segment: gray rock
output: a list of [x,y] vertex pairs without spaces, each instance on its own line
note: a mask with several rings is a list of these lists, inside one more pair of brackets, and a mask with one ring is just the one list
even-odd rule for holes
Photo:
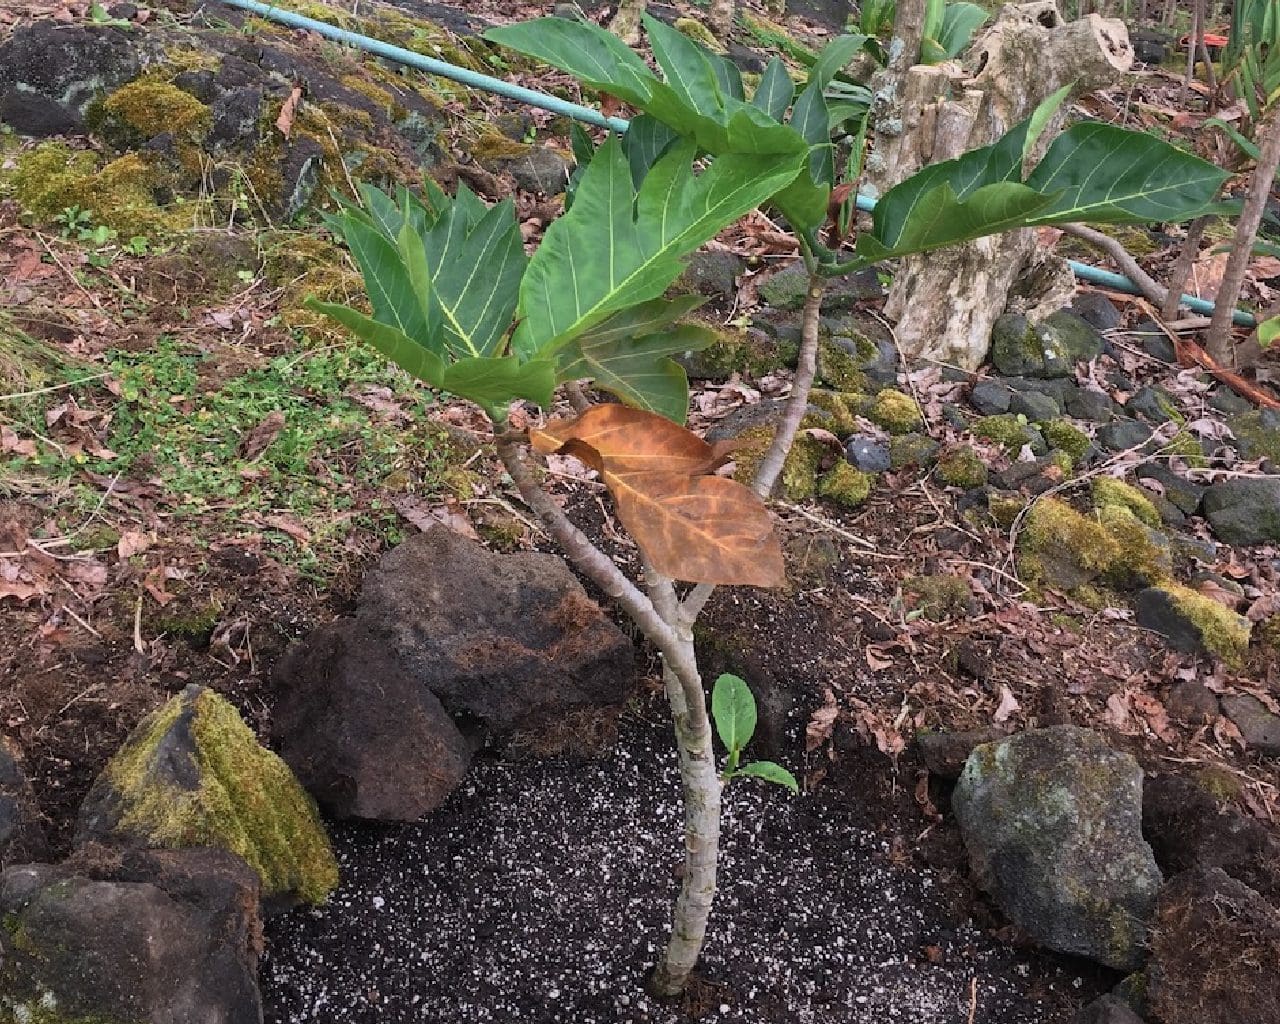
[[[829,313],[853,310],[860,303],[877,300],[883,297],[883,289],[874,267],[856,273],[831,279],[822,300],[822,312]],[[767,305],[775,309],[795,311],[803,307],[808,289],[808,276],[801,261],[796,261],[774,274],[760,286],[759,294]]]
[[1248,748],[1269,756],[1280,756],[1280,717],[1273,713],[1257,698],[1247,694],[1223,695],[1221,702],[1223,712],[1238,728]]
[[[1280,411],[1272,409],[1258,409],[1228,419],[1228,425],[1234,436],[1234,443],[1242,459],[1249,460],[1268,460],[1275,465],[1280,465]],[[1278,472],[1273,469],[1269,472]]]
[[1253,545],[1280,541],[1280,476],[1257,478],[1239,478],[1220,481],[1210,485],[1203,498],[1201,508],[1216,537],[1228,543],[1242,545]]
[[916,740],[924,763],[930,774],[953,781],[959,777],[969,756],[977,746],[998,741],[1005,736],[1000,730],[993,727],[975,730],[935,733],[927,732],[917,733]]
[[[1135,618],[1138,625],[1161,634],[1173,649],[1199,654],[1223,656],[1231,654],[1238,638],[1217,637],[1206,633],[1201,624],[1181,606],[1165,588],[1150,586],[1138,592],[1134,600]],[[1249,624],[1243,617],[1235,616],[1243,641],[1247,643]]]
[[852,5],[850,0],[786,0],[785,11],[789,16],[798,16],[843,31],[852,13]]
[[0,47],[0,119],[22,134],[44,136],[82,129],[85,112],[92,100],[135,79],[155,56],[150,46],[136,35],[114,27],[59,24],[51,20],[41,20],[17,29]]
[[1280,913],[1257,892],[1215,867],[1184,872],[1170,881],[1161,894],[1152,930],[1152,950],[1146,974],[1147,1007],[1151,1019],[1166,1024],[1261,1024],[1280,1020],[1280,972],[1274,968],[1280,961]]
[[1162,492],[1164,497],[1185,514],[1192,515],[1199,511],[1201,502],[1206,491],[1205,487],[1188,480],[1181,476],[1164,463],[1154,462],[1140,465],[1135,472],[1139,480],[1154,482]]
[[1015,391],[1022,392],[1035,392],[1049,397],[1058,403],[1059,407],[1065,407],[1068,395],[1078,388],[1073,382],[1063,379],[1044,379],[1021,377],[1009,377],[1003,379],[1006,384]]
[[910,466],[927,468],[933,465],[941,448],[940,443],[926,435],[915,432],[891,437],[889,443],[891,467],[896,470]]
[[558,195],[564,192],[574,168],[573,160],[555,149],[543,146],[533,146],[522,155],[501,161],[501,169],[511,174],[518,188],[530,192],[542,193],[551,196]]
[[969,395],[969,403],[983,415],[996,415],[1008,412],[1013,395],[1012,390],[1000,380],[984,378],[973,385]]
[[[706,433],[706,440],[713,443],[732,439],[756,428],[766,425],[776,425],[785,410],[786,400],[775,399],[738,407],[715,423]],[[811,417],[829,429],[835,428],[835,420],[831,413],[810,403],[806,409],[805,418]]]
[[1137,1015],[1129,1005],[1117,997],[1108,993],[1088,1005],[1073,1018],[1072,1024],[1144,1024],[1142,1018]]
[[31,864],[8,868],[0,878],[0,993],[14,1020],[42,1020],[56,1006],[59,1020],[141,1021],[192,1024],[256,1024],[263,1019],[256,975],[261,938],[257,876],[238,856],[214,849],[125,851],[93,847],[62,866]]
[[6,738],[0,737],[0,866],[39,859],[45,855],[47,848],[45,832],[30,783],[22,769],[16,746]]
[[888,446],[876,439],[863,435],[853,435],[845,441],[846,460],[854,467],[865,472],[887,472],[890,468],[890,454]]
[[690,257],[679,283],[680,287],[713,299],[732,300],[737,293],[737,279],[744,269],[744,261],[733,252],[700,250]]
[[[1143,350],[1151,357],[1174,365],[1177,361],[1177,353],[1173,343],[1164,332],[1154,325],[1147,322],[1135,328],[1135,333],[1140,332],[1139,336]],[[1150,328],[1143,331],[1144,326]]]
[[1058,418],[1062,412],[1061,406],[1052,396],[1035,391],[1014,392],[1009,405],[1009,412],[1022,415],[1032,422],[1042,423]]
[[1162,523],[1167,526],[1180,527],[1185,525],[1187,516],[1183,511],[1159,494],[1150,493],[1148,497],[1160,517]]
[[[1074,363],[1091,361],[1103,352],[1104,340],[1098,330],[1077,314],[1067,308],[1051,314],[1040,323],[1040,329],[1051,329],[1056,338],[1054,347],[1071,368]],[[1052,373],[1045,376],[1064,376],[1059,373]]]
[[1132,415],[1139,415],[1150,422],[1157,424],[1168,422],[1176,418],[1177,412],[1176,405],[1167,391],[1160,387],[1146,386],[1133,394],[1126,405],[1126,410]]
[[442,526],[409,539],[385,555],[366,575],[355,618],[372,642],[384,644],[389,657],[439,699],[449,714],[481,731],[504,734],[517,730],[546,731],[561,726],[570,714],[616,716],[638,682],[635,652],[630,641],[589,597],[560,557],[541,553],[496,554]]
[[1168,711],[1176,720],[1187,723],[1202,724],[1213,721],[1219,713],[1218,697],[1197,679],[1181,681],[1169,691],[1165,701]]
[[1073,417],[1097,423],[1107,423],[1115,417],[1115,404],[1110,396],[1096,390],[1080,388],[1067,394],[1065,404],[1067,412]]
[[1247,414],[1253,411],[1252,403],[1237,394],[1230,387],[1222,386],[1214,390],[1209,398],[1209,405],[1215,410],[1231,416]]
[[1099,291],[1081,291],[1073,298],[1070,310],[1089,325],[1099,331],[1110,330],[1119,326],[1122,318],[1119,308],[1105,295]]
[[278,751],[323,809],[334,817],[413,822],[442,803],[462,779],[472,756],[467,742],[438,700],[379,643],[351,620],[341,620],[320,628],[290,651],[278,668],[273,730]]
[[1212,565],[1217,562],[1219,547],[1214,541],[1186,534],[1173,537],[1173,545],[1176,552],[1183,557],[1207,565]]
[[967,760],[952,799],[975,877],[1013,922],[1049,949],[1086,956],[1122,971],[1142,965],[1147,928],[1162,878],[1150,848],[1140,835],[1142,771],[1130,755],[1113,751],[1096,733],[1067,725],[1023,733],[976,749]]
[[1102,426],[1095,436],[1101,446],[1110,451],[1123,451],[1141,446],[1151,438],[1153,433],[1152,429],[1141,421],[1130,419],[1120,419]]
[[1216,796],[1217,780],[1211,776],[1188,777],[1183,775],[1165,774],[1146,778],[1143,796],[1143,831],[1162,870],[1168,878],[1188,870],[1217,867],[1274,902],[1280,901],[1280,837],[1262,821],[1240,811],[1229,801]]

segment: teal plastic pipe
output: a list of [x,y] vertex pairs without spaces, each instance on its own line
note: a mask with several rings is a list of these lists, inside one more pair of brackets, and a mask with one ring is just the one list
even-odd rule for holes
[[[627,132],[630,123],[623,119],[605,116],[596,110],[445,62],[255,0],[218,0],[224,5],[244,10],[287,26],[314,32],[319,35],[416,69],[589,124],[621,133]],[[1141,290],[1125,276],[1074,261],[1068,261],[1073,273],[1083,280],[1131,294],[1141,294]],[[1185,294],[1181,303],[1194,311],[1209,315],[1214,311],[1213,303]],[[1254,315],[1237,309],[1233,315],[1234,324],[1249,327],[1257,326]],[[856,199],[858,208],[868,212],[874,209],[874,199],[859,195]]]
[[241,9],[290,27],[306,30],[410,67],[458,82],[469,87],[489,92],[583,122],[622,133],[630,127],[626,120],[605,116],[596,110],[549,95],[522,87],[362,35],[255,0],[218,0],[224,5]]

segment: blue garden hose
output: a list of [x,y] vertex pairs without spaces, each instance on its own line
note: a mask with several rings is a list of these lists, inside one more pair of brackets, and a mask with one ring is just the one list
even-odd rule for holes
[[[629,128],[628,120],[603,115],[599,111],[439,60],[255,0],[218,0],[221,4],[241,9],[286,26],[306,30],[400,64],[455,81],[466,86],[498,95],[591,125],[623,133]],[[1130,294],[1141,294],[1141,290],[1125,276],[1075,261],[1068,261],[1071,271],[1081,280]],[[1181,304],[1196,312],[1209,315],[1214,311],[1214,303],[1189,295],[1182,295]],[[1257,322],[1253,315],[1243,310],[1235,310],[1232,322],[1239,326],[1254,327]],[[874,209],[874,199],[859,195],[856,199],[858,209],[869,212]]]

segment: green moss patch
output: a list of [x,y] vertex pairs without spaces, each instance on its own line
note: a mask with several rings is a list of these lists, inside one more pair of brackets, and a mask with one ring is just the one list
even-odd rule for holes
[[1086,517],[1058,499],[1047,498],[1034,503],[1024,519],[1025,527],[1018,539],[1017,565],[1022,576],[1029,581],[1070,589],[1089,582],[1104,573],[1121,555],[1120,545],[1096,518]]
[[924,426],[924,418],[914,399],[903,393],[893,389],[886,389],[877,393],[867,414],[868,418],[892,434],[905,434],[917,431]]
[[821,477],[818,486],[818,494],[822,497],[846,507],[856,507],[865,502],[875,483],[876,475],[858,470],[846,462],[842,461]]
[[143,77],[117,90],[90,111],[90,127],[119,149],[132,148],[162,133],[197,142],[203,139],[211,124],[210,107],[163,79]]
[[1016,415],[1007,413],[979,418],[972,424],[972,431],[975,436],[999,445],[1003,449],[1010,454],[1017,454],[1024,445],[1034,444],[1036,436],[1024,419]]
[[1160,516],[1150,499],[1135,487],[1115,478],[1107,477],[1096,477],[1092,483],[1091,490],[1093,503],[1096,508],[1116,507],[1125,509],[1149,527],[1158,528],[1161,524]]
[[[234,708],[216,693],[193,686],[143,721],[105,769],[105,777],[122,802],[117,831],[143,836],[152,845],[163,847],[218,846],[241,856],[262,878],[264,895],[270,897],[295,893],[308,902],[321,903],[338,883],[337,865],[314,804],[279,757],[259,745]],[[159,781],[165,760],[173,755],[174,730],[188,729],[198,782],[194,789]]]
[[1040,424],[1040,430],[1050,447],[1066,452],[1075,464],[1079,463],[1090,450],[1092,443],[1089,437],[1066,419],[1057,419]]
[[912,606],[933,621],[941,621],[963,615],[967,612],[972,593],[968,583],[962,578],[946,574],[912,576],[904,582],[904,591],[910,596]]
[[936,472],[939,479],[949,486],[971,489],[985,485],[988,478],[989,468],[971,447],[964,445],[959,445],[943,451],[937,461]]

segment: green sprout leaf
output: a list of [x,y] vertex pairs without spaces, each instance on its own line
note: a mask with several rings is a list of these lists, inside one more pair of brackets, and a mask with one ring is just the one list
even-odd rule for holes
[[1280,315],[1261,322],[1256,329],[1260,346],[1265,350],[1275,344],[1280,337]]
[[778,764],[768,761],[758,761],[746,764],[737,769],[734,775],[752,777],[783,786],[798,796],[799,790],[798,782],[792,773]]
[[732,757],[746,746],[755,730],[757,719],[756,702],[744,679],[732,674],[720,674],[713,687],[712,698],[712,714],[718,735]]

